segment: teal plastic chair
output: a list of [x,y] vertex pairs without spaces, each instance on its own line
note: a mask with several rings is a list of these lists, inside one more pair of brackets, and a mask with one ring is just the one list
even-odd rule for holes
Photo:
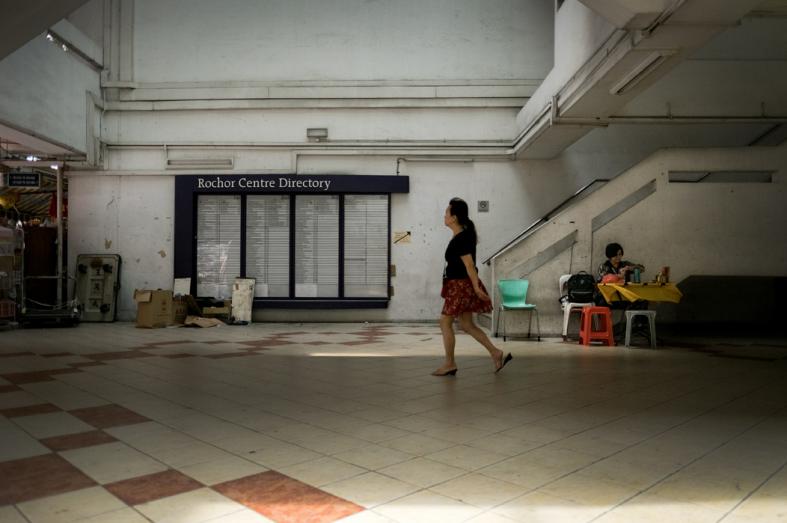
[[[538,333],[537,340],[540,341],[540,324],[537,307],[533,304],[528,304],[526,300],[529,286],[529,281],[524,279],[517,279],[513,280],[507,279],[498,281],[498,286],[501,302],[495,332],[499,333],[499,325],[501,316],[504,316],[506,311],[529,311],[528,338],[531,338],[531,332],[533,313],[535,313]],[[503,340],[506,341],[505,324],[505,318],[503,318]]]

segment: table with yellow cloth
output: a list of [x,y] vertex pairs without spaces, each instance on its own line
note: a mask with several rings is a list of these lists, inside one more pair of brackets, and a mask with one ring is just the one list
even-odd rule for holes
[[666,302],[679,303],[682,297],[682,294],[675,284],[669,283],[664,284],[654,283],[633,283],[623,284],[603,283],[597,285],[599,291],[608,303],[619,301],[628,301],[633,302],[639,300],[645,300],[651,302]]

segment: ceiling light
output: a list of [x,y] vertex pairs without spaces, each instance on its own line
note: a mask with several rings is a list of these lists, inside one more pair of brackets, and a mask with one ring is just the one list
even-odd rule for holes
[[50,168],[54,170],[58,170],[59,169],[59,165],[57,164],[53,164],[49,166],[51,167]]
[[51,42],[55,41],[54,40],[54,38],[52,34],[51,33],[47,33],[46,35],[46,39]]
[[40,160],[40,158],[36,156],[30,155],[29,154],[26,158],[26,161],[31,162],[36,162]]

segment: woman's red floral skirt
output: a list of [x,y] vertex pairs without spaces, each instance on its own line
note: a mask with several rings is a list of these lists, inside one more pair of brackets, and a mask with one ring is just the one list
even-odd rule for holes
[[[441,295],[445,300],[442,311],[442,315],[457,316],[465,312],[484,313],[492,312],[492,305],[491,301],[484,301],[477,296],[473,288],[471,280],[468,278],[463,279],[451,279],[443,280],[443,284]],[[488,292],[482,282],[478,281],[481,287],[488,295]]]

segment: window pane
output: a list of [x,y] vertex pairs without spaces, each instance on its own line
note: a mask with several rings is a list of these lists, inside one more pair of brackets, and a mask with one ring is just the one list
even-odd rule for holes
[[345,195],[344,278],[345,288],[344,292],[346,297],[388,297],[388,195]]
[[339,197],[334,195],[297,195],[296,199],[295,250],[295,297],[338,297],[338,277]]
[[255,297],[289,297],[290,229],[290,197],[285,195],[248,195],[247,200],[246,229],[246,277],[255,279]]
[[240,219],[241,199],[240,195],[200,195],[198,199],[197,242],[197,296],[231,299],[233,280],[240,275]]

